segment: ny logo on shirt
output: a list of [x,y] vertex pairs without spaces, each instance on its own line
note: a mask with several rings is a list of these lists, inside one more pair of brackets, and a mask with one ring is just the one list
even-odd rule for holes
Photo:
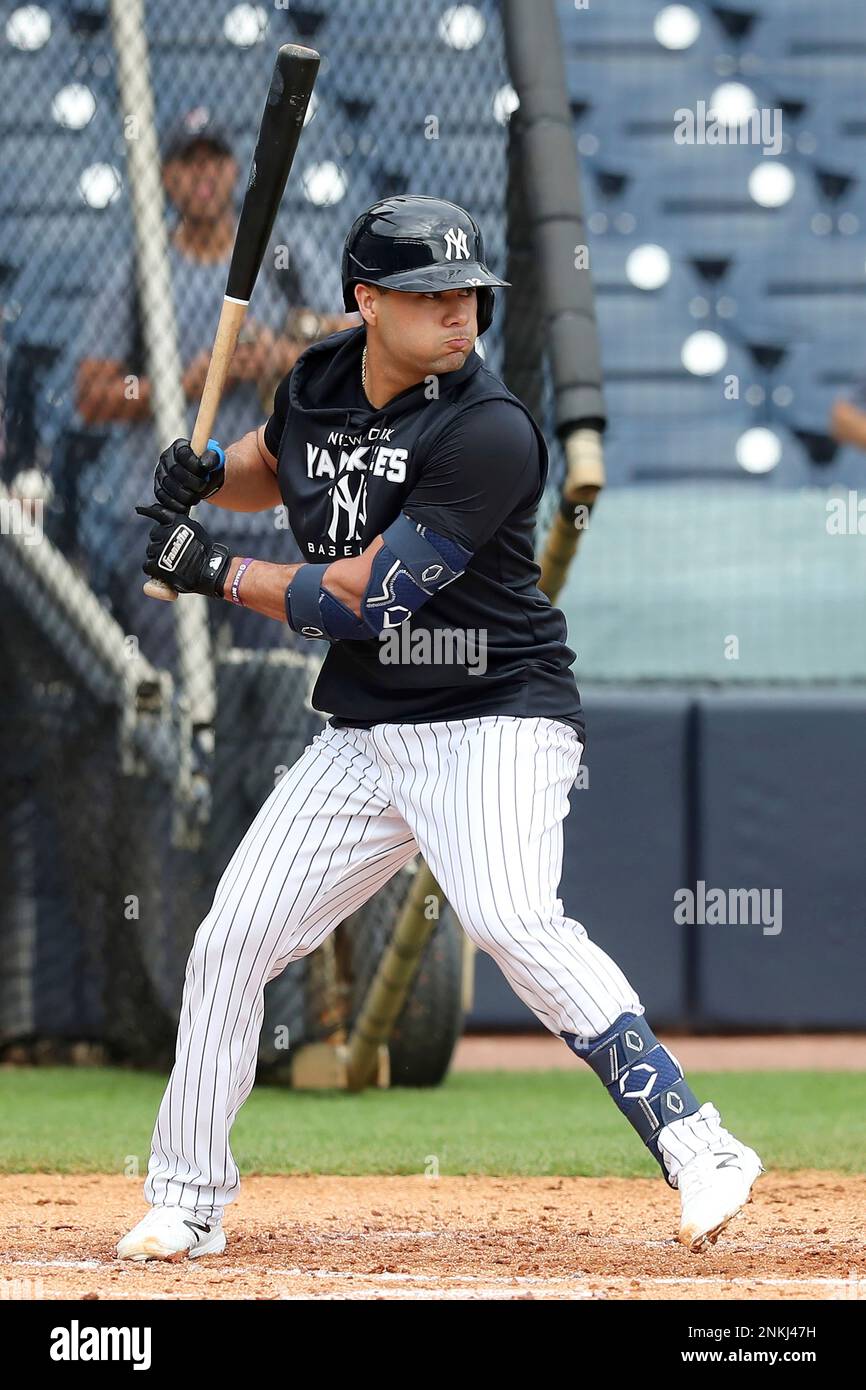
[[362,529],[366,521],[366,475],[361,475],[357,481],[357,487],[352,491],[352,476],[345,472],[335,483],[331,493],[332,511],[327,533],[332,542],[338,541],[341,520],[345,517],[346,529],[342,539],[346,541],[358,541],[362,539]]
[[[310,479],[329,478],[333,481],[328,493],[331,506],[326,534],[332,543],[362,542],[367,516],[367,477],[380,477],[389,482],[402,483],[407,478],[408,450],[379,444],[358,444],[357,437],[331,435],[329,445],[345,438],[356,446],[350,450],[340,446],[339,452],[307,442],[306,446],[307,462],[307,475]],[[392,435],[393,431],[376,428],[369,433]]]

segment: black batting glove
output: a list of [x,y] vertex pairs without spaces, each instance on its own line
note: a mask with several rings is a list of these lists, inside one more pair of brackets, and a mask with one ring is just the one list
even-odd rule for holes
[[212,540],[205,527],[198,522],[156,505],[136,508],[137,513],[153,521],[147,548],[147,556],[143,568],[146,574],[165,583],[180,593],[198,593],[210,597],[223,597],[223,586],[230,564],[230,551],[225,545]]
[[207,448],[201,456],[194,453],[188,440],[178,439],[162,453],[155,468],[153,484],[155,497],[161,505],[174,512],[187,512],[196,504],[213,496],[225,481],[225,454],[215,440],[209,440]]

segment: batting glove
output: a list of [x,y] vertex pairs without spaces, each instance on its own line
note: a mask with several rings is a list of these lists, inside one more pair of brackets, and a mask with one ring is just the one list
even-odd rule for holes
[[180,593],[196,593],[211,597],[223,597],[223,586],[230,564],[230,550],[223,544],[213,541],[204,526],[198,522],[156,505],[136,508],[136,512],[154,522],[148,541],[147,556],[143,568],[146,574],[165,583]]
[[156,499],[163,506],[174,512],[188,512],[192,506],[213,496],[223,485],[225,478],[225,453],[215,440],[209,440],[207,448],[201,456],[194,453],[188,440],[178,439],[161,455],[155,468],[153,485]]

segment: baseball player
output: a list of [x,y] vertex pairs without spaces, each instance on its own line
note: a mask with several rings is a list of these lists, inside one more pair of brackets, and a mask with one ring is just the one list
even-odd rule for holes
[[[636,991],[559,900],[563,822],[584,746],[584,726],[563,617],[538,590],[533,528],[549,465],[544,438],[529,412],[483,364],[474,344],[491,323],[497,279],[485,265],[480,227],[465,210],[440,199],[408,195],[380,201],[356,220],[345,243],[342,267],[345,308],[359,311],[363,323],[309,347],[279,387],[269,421],[231,446],[196,456],[179,440],[159,458],[154,481],[157,505],[138,509],[153,522],[144,570],[176,588],[243,606],[328,646],[313,702],[333,717],[265,801],[217,885],[212,907],[198,929],[187,966],[174,1064],[156,1121],[144,1192],[152,1209],[117,1246],[119,1257],[141,1260],[220,1253],[225,1247],[222,1213],[239,1192],[239,1173],[230,1148],[231,1125],[254,1083],[265,984],[315,948],[420,850],[473,942],[493,955],[519,997],[594,1070],[682,1198],[680,1240],[693,1251],[703,1249],[744,1205],[762,1168],[758,1155],[724,1130],[716,1107],[695,1098],[676,1059],[653,1034]],[[305,562],[284,566],[234,554],[185,512],[201,499],[236,511],[284,506]]]

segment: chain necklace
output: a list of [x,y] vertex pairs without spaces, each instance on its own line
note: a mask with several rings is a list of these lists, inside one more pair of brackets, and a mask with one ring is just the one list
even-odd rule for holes
[[361,367],[361,376],[362,388],[366,395],[366,378],[367,356],[367,347],[366,344],[362,352]]

